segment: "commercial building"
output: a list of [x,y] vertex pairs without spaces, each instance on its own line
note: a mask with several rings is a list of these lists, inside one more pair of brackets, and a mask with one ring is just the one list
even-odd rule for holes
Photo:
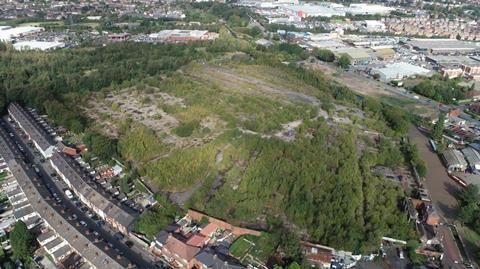
[[56,49],[65,47],[65,43],[61,42],[55,42],[57,41],[52,42],[44,41],[21,41],[13,44],[14,49],[17,50],[21,51],[28,50],[39,50],[43,51]]
[[55,142],[50,134],[45,131],[35,120],[32,115],[25,111],[21,106],[16,103],[11,103],[8,107],[8,111],[10,116],[16,123],[26,134],[43,156],[45,158],[50,158],[55,150]]
[[336,5],[332,3],[321,3],[319,4],[307,4],[289,5],[284,7],[285,10],[292,15],[297,16],[301,18],[314,17],[326,17],[339,16],[344,17],[346,14],[344,10],[342,5]]
[[10,28],[12,27],[0,28],[0,41],[6,42],[10,42],[13,39],[26,36],[44,31],[44,28],[40,27],[26,26],[19,26],[21,27]]
[[115,33],[117,34],[112,34],[108,35],[108,40],[111,42],[119,42],[126,41],[130,38],[130,34],[128,33]]
[[399,80],[416,75],[428,75],[431,71],[427,69],[407,63],[403,62],[399,62],[397,63],[389,64],[382,68],[373,69],[370,74],[378,74],[380,79],[384,81]]
[[382,21],[374,20],[365,20],[362,24],[361,30],[368,32],[385,32],[386,30],[386,26]]
[[468,165],[464,157],[460,151],[455,149],[449,149],[444,151],[443,156],[444,161],[447,168],[448,172],[452,172],[457,171],[463,172],[467,169],[467,165]]
[[395,50],[392,48],[377,48],[375,49],[374,49],[376,57],[384,61],[391,60],[395,55]]
[[395,8],[383,6],[383,5],[372,4],[358,3],[353,3],[349,5],[351,6],[344,8],[345,12],[354,15],[372,15],[377,14],[382,15],[386,15],[395,10]]
[[333,52],[337,58],[341,57],[342,55],[346,55],[349,59],[352,64],[366,64],[371,61],[375,59],[376,59],[376,57],[371,49],[363,48],[355,48],[350,47],[346,48],[341,48],[333,50]]
[[406,42],[412,48],[420,52],[427,52],[433,54],[467,54],[476,52],[480,51],[480,43],[476,42],[461,41],[454,39],[413,39]]
[[134,211],[115,202],[109,194],[103,190],[98,190],[94,188],[95,184],[91,178],[89,173],[77,164],[74,159],[62,152],[56,152],[50,157],[50,162],[52,166],[59,175],[80,199],[84,203],[103,219],[124,234],[129,234],[129,227],[135,220]]
[[180,43],[193,41],[210,40],[215,40],[219,35],[218,33],[210,32],[203,30],[180,30],[176,29],[174,30],[164,30],[157,33],[150,34],[149,36],[152,40],[160,42],[175,43]]
[[464,56],[458,56],[436,55],[430,55],[426,57],[426,61],[433,63],[437,66],[438,71],[444,76],[448,76],[450,78],[462,77],[462,76],[475,79],[475,78],[480,79],[480,58]]

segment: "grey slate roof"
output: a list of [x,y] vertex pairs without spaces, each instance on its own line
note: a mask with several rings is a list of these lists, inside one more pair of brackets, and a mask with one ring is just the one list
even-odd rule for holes
[[14,215],[16,219],[19,219],[30,214],[35,212],[31,205],[14,211]]
[[8,106],[8,110],[11,116],[15,118],[33,140],[39,145],[42,150],[46,151],[47,149],[55,144],[47,132],[36,122],[34,118],[19,105],[15,103],[12,103]]
[[56,258],[58,258],[72,252],[72,250],[70,246],[69,245],[65,245],[54,252],[51,254]]
[[52,156],[50,160],[62,173],[70,182],[74,188],[93,204],[108,216],[113,218],[122,225],[127,227],[134,222],[135,217],[115,204],[87,183],[86,180],[88,180],[87,176],[79,167],[74,164],[74,160],[62,153],[56,152]]
[[246,267],[242,266],[239,262],[232,258],[217,252],[211,248],[205,248],[196,255],[195,259],[209,268],[218,269],[242,269]]
[[[94,266],[98,268],[118,269],[127,267],[128,260],[125,265],[120,264],[118,261],[106,255],[103,251],[90,241],[73,226],[71,225],[42,198],[21,165],[15,160],[10,160],[8,163],[11,171],[17,180],[20,187],[27,191],[25,192],[32,206],[37,212],[57,233],[62,235],[65,240],[79,253]],[[0,154],[2,154],[1,149]]]

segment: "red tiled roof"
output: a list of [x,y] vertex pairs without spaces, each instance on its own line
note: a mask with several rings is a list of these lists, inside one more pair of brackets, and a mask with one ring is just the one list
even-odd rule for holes
[[191,246],[200,247],[207,241],[207,238],[205,236],[198,234],[197,234],[193,236],[185,243]]
[[213,223],[210,223],[200,231],[200,234],[206,236],[206,237],[210,237],[212,233],[217,232],[215,231],[219,228],[218,227],[217,225]]
[[196,254],[200,251],[200,248],[192,246],[190,246],[171,235],[169,235],[165,244],[165,248],[171,253],[175,253],[176,254],[183,259],[187,260],[188,261],[192,260]]

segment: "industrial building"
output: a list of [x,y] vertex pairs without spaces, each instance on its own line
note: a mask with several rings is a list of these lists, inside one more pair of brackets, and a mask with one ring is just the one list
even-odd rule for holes
[[468,147],[461,150],[467,161],[469,165],[470,169],[475,170],[480,170],[480,154],[474,149],[470,147]]
[[292,15],[297,16],[301,18],[314,17],[328,17],[339,16],[344,17],[346,14],[344,10],[342,5],[337,5],[328,3],[324,3],[320,4],[310,4],[288,5],[283,8]]
[[26,50],[39,50],[43,51],[56,49],[65,47],[65,43],[53,41],[54,42],[42,41],[21,41],[13,44],[14,49],[17,50],[21,51]]
[[377,74],[381,80],[385,81],[400,80],[416,75],[429,75],[431,71],[427,69],[407,63],[403,62],[399,62],[397,63],[389,64],[382,68],[373,69],[370,74],[374,75]]
[[179,43],[192,41],[209,40],[215,40],[219,35],[218,33],[210,32],[203,30],[180,30],[176,29],[174,30],[164,30],[157,33],[150,34],[149,36],[152,40],[160,42],[175,43]]
[[26,36],[44,31],[44,28],[40,27],[26,26],[22,26],[13,28],[8,26],[0,28],[0,41],[5,42],[9,42],[13,39]]
[[435,54],[467,54],[476,52],[480,51],[480,43],[476,42],[461,41],[454,39],[413,39],[405,43],[411,47],[411,48],[420,52]]
[[426,61],[433,63],[437,66],[438,71],[444,76],[448,76],[449,78],[453,78],[465,76],[465,77],[475,79],[480,79],[480,58],[476,57],[460,56],[436,55],[430,55],[426,57]]
[[448,172],[453,172],[457,171],[464,172],[467,168],[468,164],[463,155],[459,150],[453,149],[444,150],[443,157]]
[[371,49],[363,48],[355,48],[350,47],[346,48],[340,48],[333,50],[333,52],[337,58],[341,57],[342,55],[346,55],[349,59],[352,64],[367,64],[371,61],[375,59],[376,59],[376,57]]

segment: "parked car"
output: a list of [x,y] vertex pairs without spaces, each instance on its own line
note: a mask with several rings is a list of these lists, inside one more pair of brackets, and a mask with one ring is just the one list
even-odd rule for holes
[[87,226],[87,223],[84,221],[82,220],[78,223],[81,223],[79,224],[85,227]]
[[123,234],[122,234],[118,232],[114,235],[114,236],[116,240],[120,240],[119,241],[124,239],[124,238]]

